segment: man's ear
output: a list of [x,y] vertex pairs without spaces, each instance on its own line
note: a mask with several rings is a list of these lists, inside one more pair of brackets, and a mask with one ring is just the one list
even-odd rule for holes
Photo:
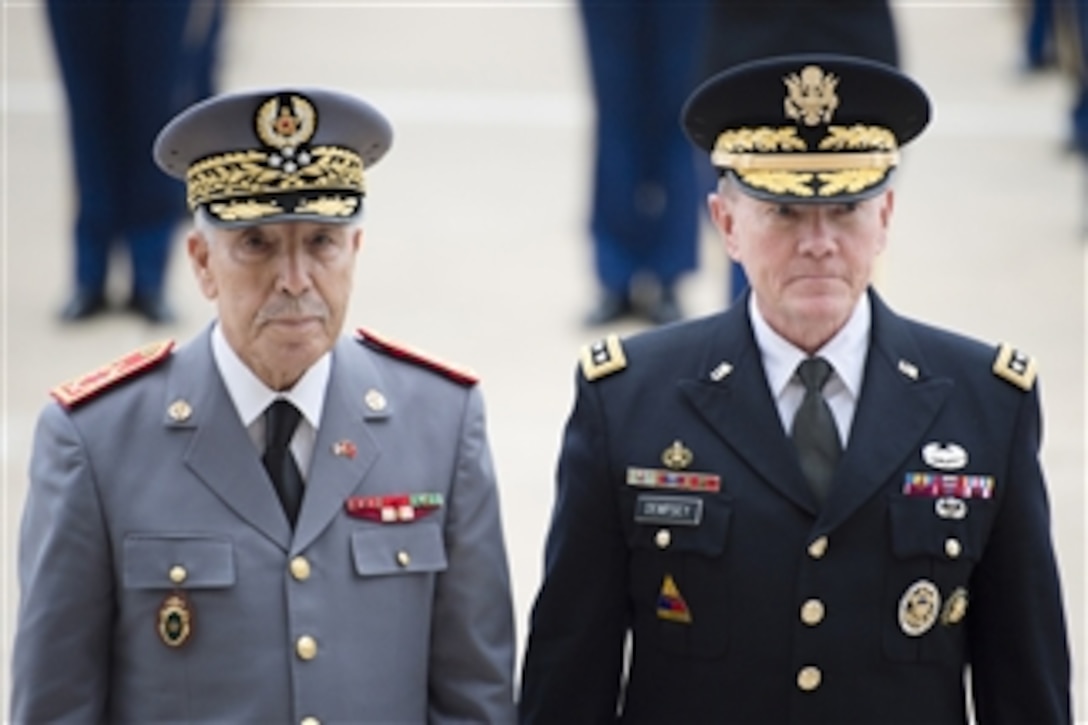
[[735,228],[735,207],[728,195],[720,193],[710,193],[707,200],[711,221],[722,237],[725,249],[730,258],[735,261],[739,261],[739,250],[734,232]]
[[210,245],[203,232],[194,229],[188,236],[186,240],[186,246],[191,265],[201,290],[205,297],[210,300],[216,298],[218,294],[218,287],[210,265],[210,258],[211,252]]

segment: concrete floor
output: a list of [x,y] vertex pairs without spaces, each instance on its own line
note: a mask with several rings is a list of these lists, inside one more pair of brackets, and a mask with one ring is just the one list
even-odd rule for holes
[[[388,113],[397,131],[393,151],[368,177],[367,244],[361,257],[351,319],[480,371],[502,493],[521,639],[538,580],[560,431],[570,405],[577,348],[598,336],[578,324],[594,288],[586,227],[592,116],[577,16],[570,2],[248,2],[232,2],[224,42],[223,89],[292,84],[332,85],[360,93]],[[891,244],[878,273],[881,292],[900,311],[995,342],[1007,340],[1039,357],[1045,409],[1044,462],[1048,471],[1075,658],[1079,666],[1088,652],[1085,625],[1085,243],[1081,233],[1086,188],[1078,160],[1062,153],[1070,93],[1060,74],[1027,79],[1017,74],[1019,19],[1015,4],[999,2],[911,2],[896,3],[905,67],[929,90],[937,111],[929,132],[906,153]],[[184,340],[205,325],[213,310],[198,294],[179,245],[171,273],[171,294],[183,317],[175,326],[154,329],[123,315],[68,329],[53,321],[70,279],[72,195],[63,101],[40,2],[0,0],[0,112],[0,487],[0,717],[6,716],[10,641],[17,598],[14,553],[32,426],[49,388],[142,344],[169,336]],[[704,233],[701,269],[680,290],[689,314],[711,313],[724,302],[725,258],[710,231]],[[1085,667],[1077,666],[1077,700],[1087,704]]]

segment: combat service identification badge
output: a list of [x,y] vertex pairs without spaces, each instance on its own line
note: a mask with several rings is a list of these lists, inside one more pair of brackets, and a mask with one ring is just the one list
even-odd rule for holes
[[186,643],[192,634],[193,610],[183,592],[172,592],[165,599],[159,609],[157,619],[157,630],[161,640],[168,646],[174,648],[180,647]]
[[918,637],[929,631],[937,621],[941,605],[941,599],[939,591],[933,583],[927,580],[919,580],[908,587],[899,604],[898,619],[902,631],[909,636]]
[[657,618],[680,623],[690,624],[692,620],[691,614],[671,575],[666,574],[660,590],[657,607]]

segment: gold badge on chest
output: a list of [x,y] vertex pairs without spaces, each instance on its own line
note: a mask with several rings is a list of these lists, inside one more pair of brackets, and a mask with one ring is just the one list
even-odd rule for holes
[[193,629],[193,608],[184,593],[180,591],[173,591],[165,598],[158,611],[157,620],[157,630],[161,640],[168,646],[174,648],[184,646],[191,636]]

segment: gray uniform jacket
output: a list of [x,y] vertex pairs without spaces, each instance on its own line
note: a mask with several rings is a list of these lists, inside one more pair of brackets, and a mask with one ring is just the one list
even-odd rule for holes
[[[315,723],[507,722],[513,720],[512,681],[514,642],[511,591],[480,390],[357,339],[344,338],[335,346],[326,398],[297,527],[293,532],[216,368],[207,331],[165,360],[71,409],[52,403],[42,413],[36,433],[19,548],[20,603],[13,661],[12,719],[17,722],[302,722]],[[442,504],[407,521],[384,522],[349,514],[348,500],[395,501],[402,493]]]

